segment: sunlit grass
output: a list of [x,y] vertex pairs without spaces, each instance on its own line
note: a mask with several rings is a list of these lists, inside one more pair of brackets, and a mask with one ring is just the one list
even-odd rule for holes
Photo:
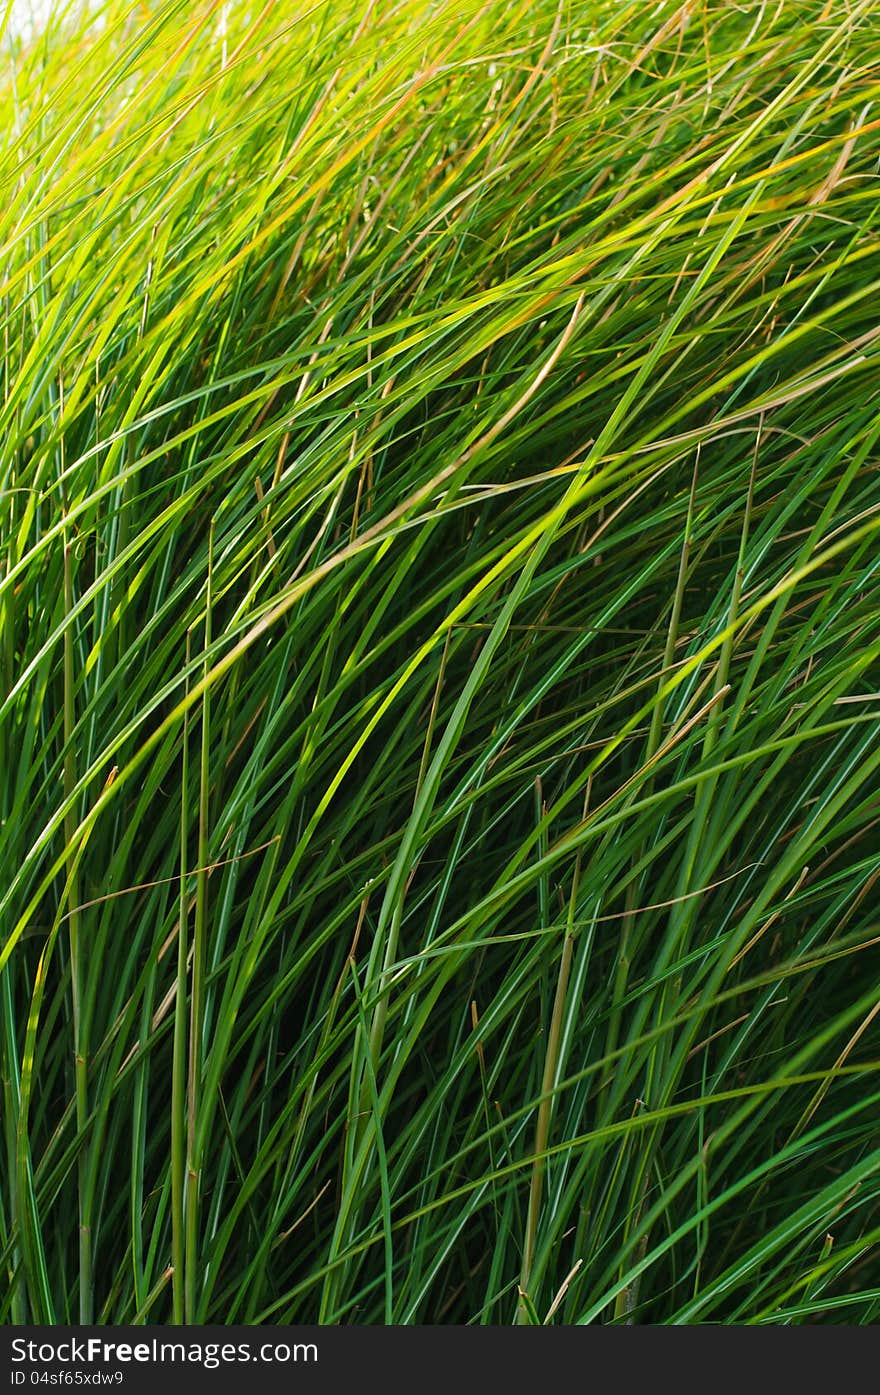
[[873,3],[496,3],[108,4],[69,10],[32,43],[7,30],[0,88],[0,301],[4,357],[0,475],[0,1012],[4,1136],[0,1156],[0,1317],[7,1322],[873,1322],[880,1314],[877,990],[880,797],[880,368],[878,196],[880,43]]

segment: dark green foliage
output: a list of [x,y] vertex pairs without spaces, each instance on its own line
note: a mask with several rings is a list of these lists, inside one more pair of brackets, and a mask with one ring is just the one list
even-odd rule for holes
[[877,994],[880,795],[880,370],[878,197],[880,42],[874,3],[472,4],[214,6],[177,1],[59,22],[31,48],[11,39],[0,85],[4,366],[0,472],[0,982],[4,1138],[0,1155],[0,1317],[7,1322],[873,1322],[880,1313]]

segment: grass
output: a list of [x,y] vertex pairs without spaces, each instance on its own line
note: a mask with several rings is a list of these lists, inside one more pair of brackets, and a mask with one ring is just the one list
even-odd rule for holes
[[0,82],[0,316],[4,332],[0,480],[0,1269],[4,1322],[869,1324],[880,1316],[880,1052],[878,1044],[880,753],[879,38],[872,0],[775,4],[408,0],[395,4],[107,3],[84,15],[70,5],[31,43],[6,30]]

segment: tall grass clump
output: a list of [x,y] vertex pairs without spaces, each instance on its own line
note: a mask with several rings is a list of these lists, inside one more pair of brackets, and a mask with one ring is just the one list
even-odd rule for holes
[[37,1323],[868,1323],[880,1319],[880,899],[880,37],[874,0],[723,1],[273,0],[109,0],[90,11],[68,3],[34,39],[5,26],[0,84],[0,314],[3,338],[0,530],[0,1320]]

